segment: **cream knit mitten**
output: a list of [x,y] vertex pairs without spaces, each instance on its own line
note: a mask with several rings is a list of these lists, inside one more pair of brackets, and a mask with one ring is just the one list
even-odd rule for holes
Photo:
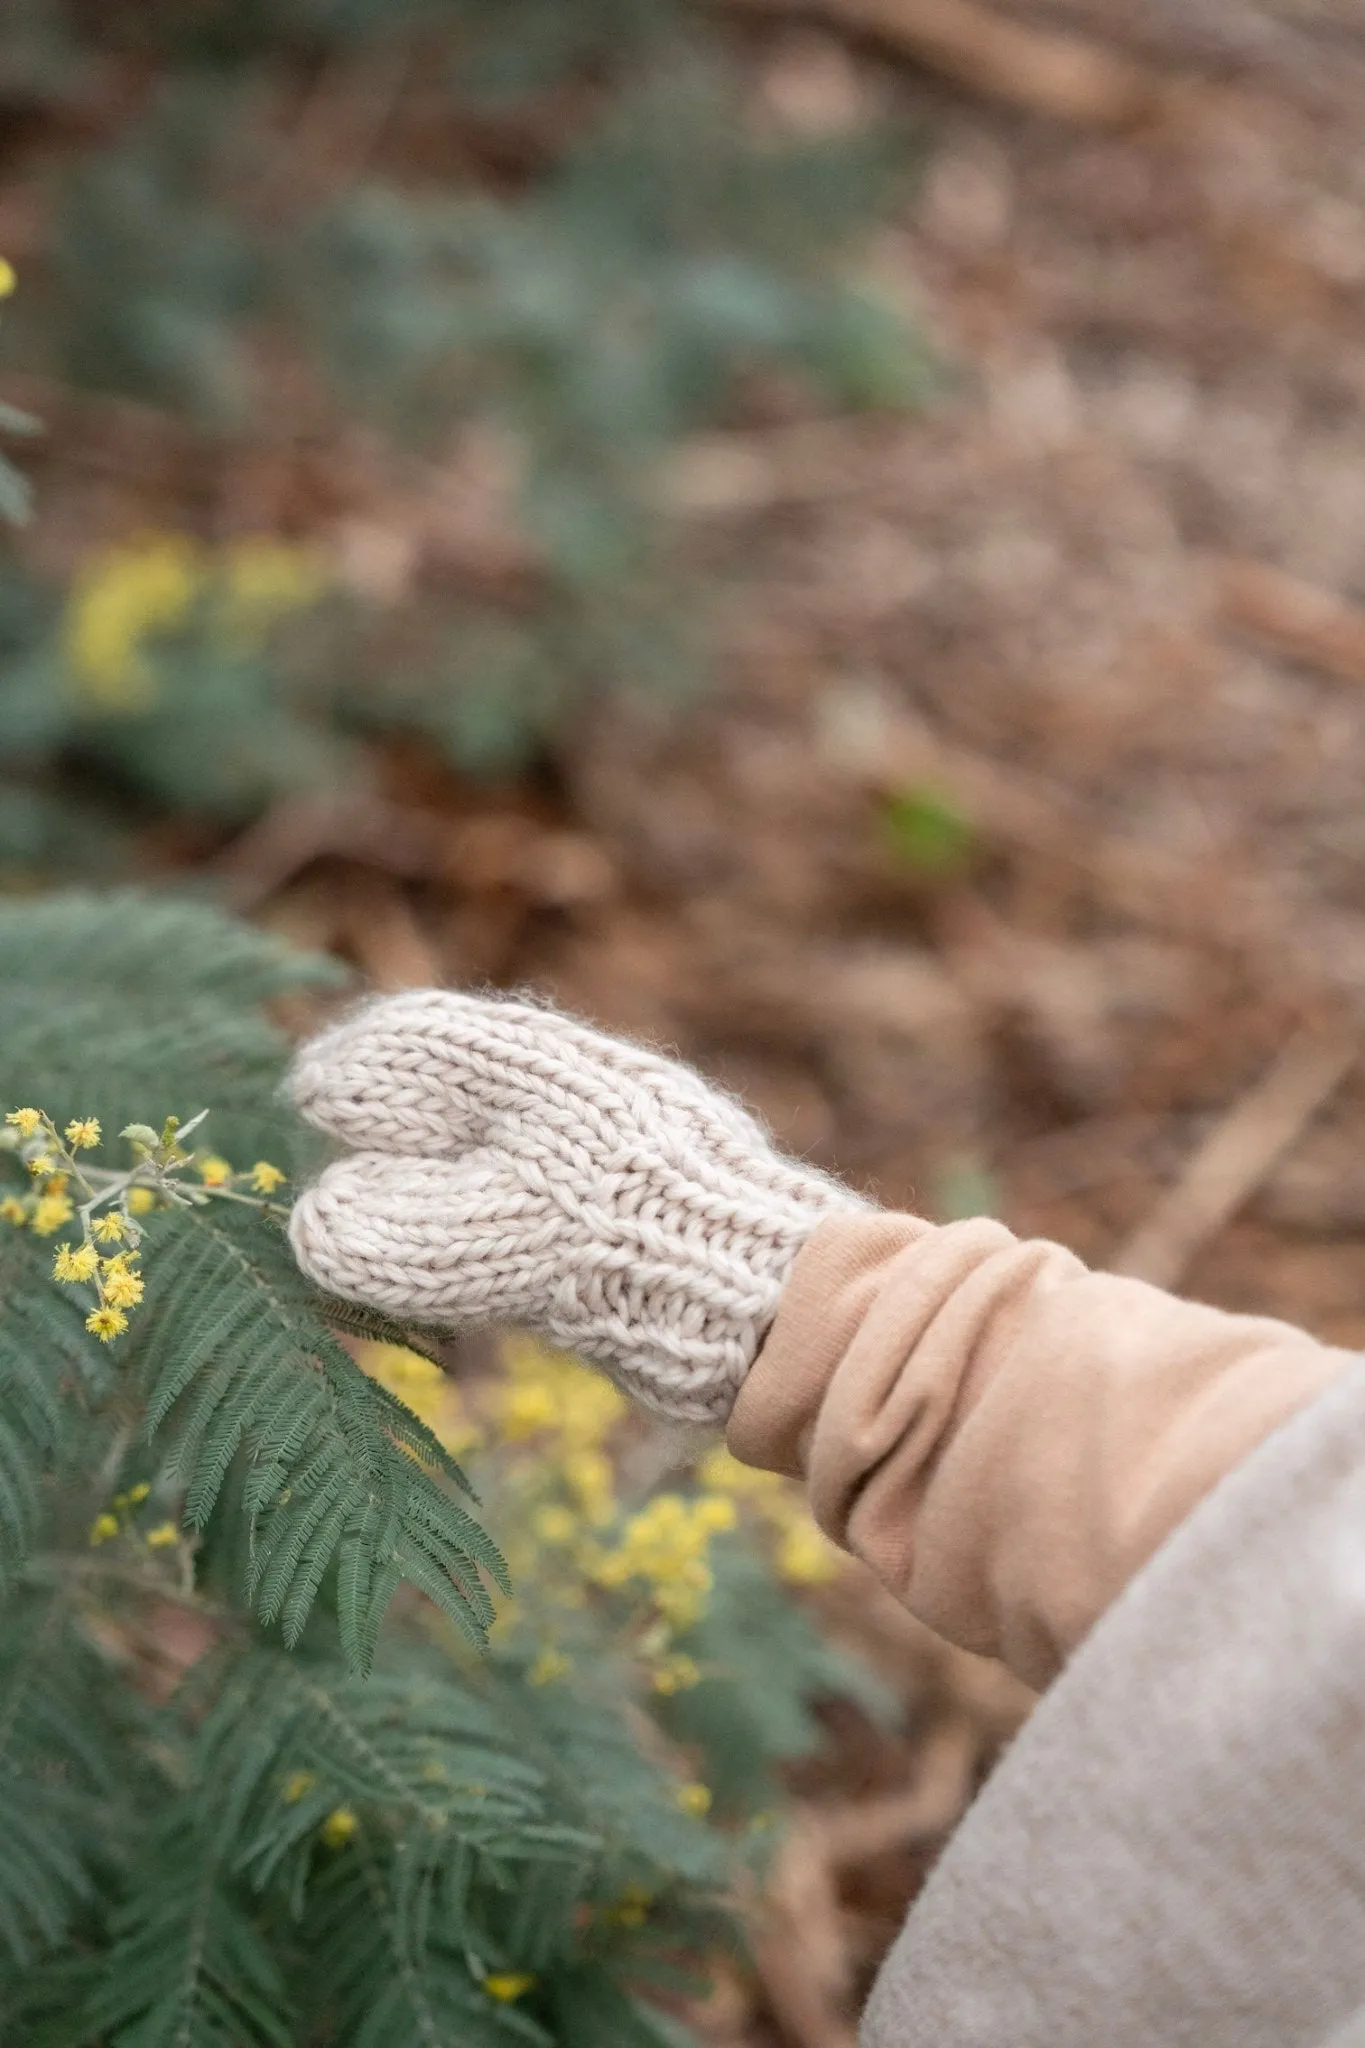
[[290,1223],[295,1254],[306,1273],[334,1293],[413,1320],[519,1324],[603,1367],[626,1390],[666,1416],[694,1421],[724,1421],[772,1320],[796,1253],[823,1218],[864,1205],[830,1178],[781,1156],[749,1114],[687,1067],[530,1003],[423,989],[375,1001],[302,1047],[291,1076],[294,1099],[305,1117],[352,1148],[300,1196]]

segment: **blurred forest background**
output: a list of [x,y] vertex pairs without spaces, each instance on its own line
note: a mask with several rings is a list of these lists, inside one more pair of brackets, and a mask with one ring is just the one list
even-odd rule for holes
[[[1365,965],[1365,32],[1352,0],[789,0],[138,0],[101,6],[9,0],[0,29],[0,249],[18,276],[0,321],[0,396],[40,428],[0,416],[0,437],[33,502],[0,563],[0,891],[133,879],[192,889],[389,987],[436,980],[535,985],[603,1023],[675,1046],[751,1100],[787,1145],[901,1205],[948,1217],[987,1210],[1102,1262],[1365,1344],[1365,1079],[1354,1067]],[[790,1771],[790,1823],[754,1917],[754,1950],[693,2021],[715,2043],[848,2048],[854,2003],[945,1833],[1027,1702],[995,1673],[928,1641],[854,1577],[812,1604],[900,1690],[903,1721],[831,1701],[819,1753]]]

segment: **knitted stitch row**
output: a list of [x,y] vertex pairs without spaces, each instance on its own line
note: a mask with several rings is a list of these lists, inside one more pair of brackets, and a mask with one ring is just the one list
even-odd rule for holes
[[827,1176],[782,1156],[748,1112],[684,1065],[528,1002],[421,989],[372,1002],[304,1046],[292,1071],[292,1095],[306,1118],[355,1149],[328,1167],[294,1206],[290,1235],[301,1267],[332,1292],[404,1316],[439,1322],[519,1324],[600,1365],[629,1392],[672,1418],[712,1422],[725,1419],[769,1326],[795,1255],[823,1217],[863,1205]]

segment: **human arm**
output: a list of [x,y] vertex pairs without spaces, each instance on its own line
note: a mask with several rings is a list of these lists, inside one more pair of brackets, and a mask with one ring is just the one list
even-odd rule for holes
[[943,1226],[878,1210],[825,1175],[780,1154],[747,1112],[684,1065],[528,1003],[424,990],[368,1005],[302,1049],[292,1083],[303,1114],[350,1148],[299,1198],[290,1230],[300,1264],[332,1291],[428,1322],[516,1322],[580,1353],[661,1414],[725,1426],[737,1457],[805,1480],[815,1515],[833,1539],[863,1557],[913,1612],[957,1644],[1001,1657],[1032,1685],[1044,1684],[1134,1573],[1219,1479],[1344,1368],[1350,1357],[1284,1325],[1182,1302],[1140,1282],[1092,1273],[1059,1245],[1023,1242],[986,1219]]

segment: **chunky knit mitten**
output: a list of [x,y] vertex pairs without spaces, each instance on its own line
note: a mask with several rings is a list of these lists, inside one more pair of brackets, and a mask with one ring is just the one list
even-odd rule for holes
[[686,1067],[531,1004],[428,990],[378,1000],[304,1046],[292,1073],[293,1095],[304,1116],[353,1148],[303,1193],[292,1214],[291,1236],[300,1265],[320,1284],[345,1297],[416,1320],[518,1324],[604,1367],[627,1391],[675,1419],[725,1419],[771,1321],[795,1254],[824,1217],[862,1205],[837,1183],[778,1154],[753,1118]]

